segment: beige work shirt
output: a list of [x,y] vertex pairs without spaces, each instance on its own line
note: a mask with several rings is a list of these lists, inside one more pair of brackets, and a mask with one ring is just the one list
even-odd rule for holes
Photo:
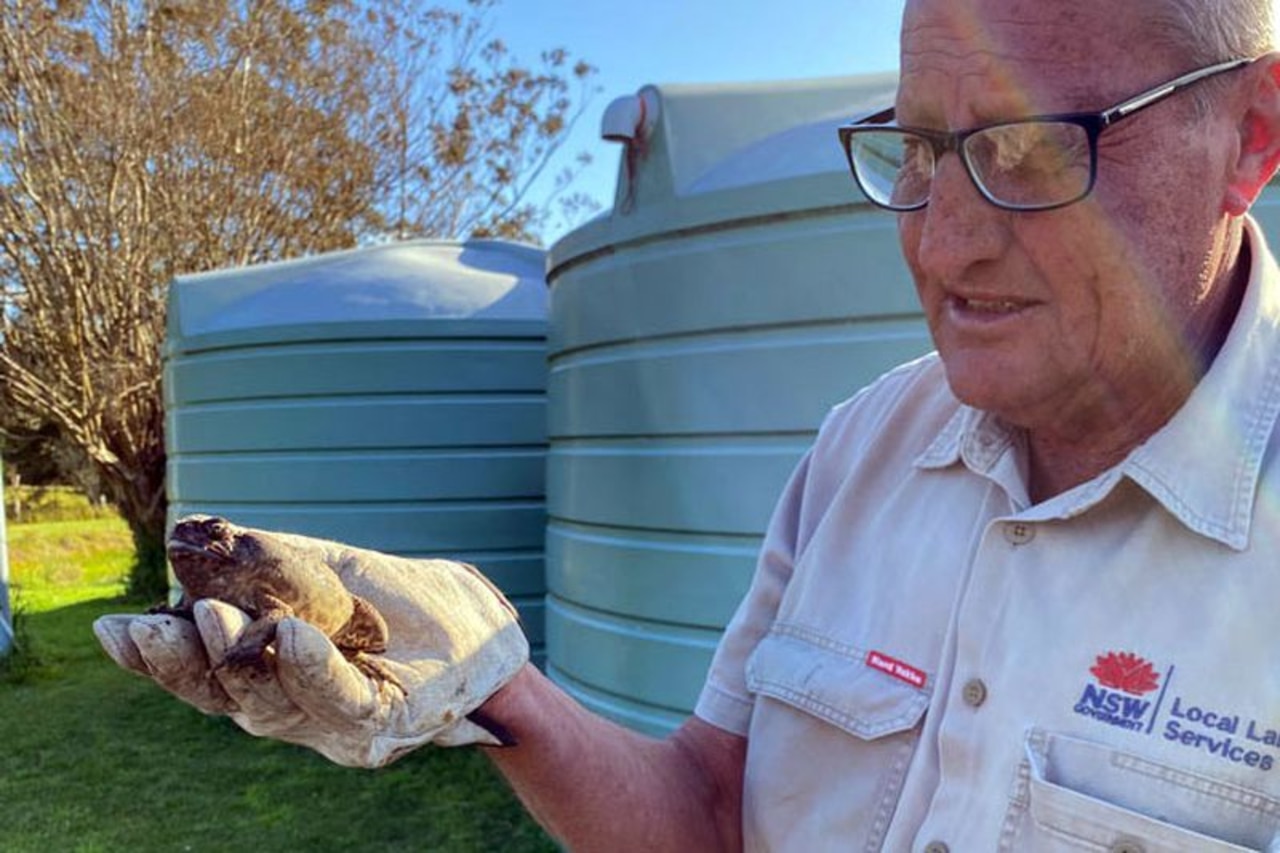
[[743,812],[747,849],[813,851],[1215,851],[1280,848],[1280,441],[1275,429],[1280,400],[1280,272],[1251,220],[1247,228],[1255,260],[1246,298],[1229,338],[1205,379],[1171,421],[1113,470],[1041,504],[1029,502],[1019,434],[953,399],[936,356],[900,367],[831,413],[781,499],[762,550],[755,581],[721,644],[695,713],[716,726],[749,737]]

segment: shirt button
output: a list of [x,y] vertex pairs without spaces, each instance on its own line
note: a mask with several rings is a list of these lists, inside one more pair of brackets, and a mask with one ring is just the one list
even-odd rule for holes
[[968,681],[963,685],[962,692],[962,698],[965,703],[970,706],[976,708],[982,705],[985,701],[987,697],[987,688],[985,684],[981,679],[973,678]]
[[924,849],[923,853],[949,853],[949,847],[946,843],[939,841],[934,841],[927,844]]
[[1108,849],[1109,853],[1145,853],[1145,848],[1140,842],[1132,839],[1120,839],[1111,844]]
[[1020,546],[1030,543],[1035,537],[1035,529],[1034,525],[1024,522],[1015,522],[1006,522],[1003,529],[1006,540],[1011,544],[1015,546]]

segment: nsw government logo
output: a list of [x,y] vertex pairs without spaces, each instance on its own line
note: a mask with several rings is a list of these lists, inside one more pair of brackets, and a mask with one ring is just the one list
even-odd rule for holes
[[1236,698],[1211,695],[1215,687],[1193,684],[1183,688],[1185,669],[1179,677],[1179,687],[1173,687],[1175,668],[1172,664],[1160,673],[1150,661],[1130,652],[1111,651],[1097,656],[1089,672],[1093,680],[1086,684],[1073,708],[1074,712],[1098,722],[1159,739],[1163,745],[1193,751],[1214,760],[1221,760],[1267,772],[1280,765],[1280,721],[1238,709]]
[[1131,652],[1113,652],[1097,655],[1095,663],[1089,670],[1094,680],[1086,684],[1080,697],[1073,710],[1077,713],[1111,725],[1130,730],[1150,732],[1163,694],[1162,683],[1170,673],[1162,674],[1156,671],[1152,663]]

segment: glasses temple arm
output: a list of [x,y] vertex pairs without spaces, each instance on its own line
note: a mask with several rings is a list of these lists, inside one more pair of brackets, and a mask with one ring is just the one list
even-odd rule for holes
[[881,108],[870,113],[860,115],[852,119],[850,124],[854,125],[875,124],[885,124],[893,120],[895,116],[895,109],[892,105],[888,107]]
[[1253,62],[1253,58],[1239,58],[1197,70],[1181,76],[1155,89],[1137,95],[1115,106],[1101,114],[1103,126],[1108,126],[1201,81],[1213,76],[1248,65]]

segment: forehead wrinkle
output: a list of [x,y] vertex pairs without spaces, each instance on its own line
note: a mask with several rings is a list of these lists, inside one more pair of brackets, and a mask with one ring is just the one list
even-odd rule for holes
[[1022,20],[1015,17],[993,18],[982,24],[973,10],[956,5],[948,8],[946,16],[914,15],[904,20],[900,60],[903,89],[911,94],[911,77],[941,76],[945,83],[915,84],[925,97],[906,101],[909,111],[912,106],[928,112],[928,101],[937,105],[946,99],[933,96],[935,92],[978,93],[968,100],[974,121],[993,121],[1044,113],[1093,108],[1099,95],[1088,76],[1080,73],[1085,56],[1080,38],[1062,39],[1063,28],[1073,20],[1070,14],[1051,22]]

